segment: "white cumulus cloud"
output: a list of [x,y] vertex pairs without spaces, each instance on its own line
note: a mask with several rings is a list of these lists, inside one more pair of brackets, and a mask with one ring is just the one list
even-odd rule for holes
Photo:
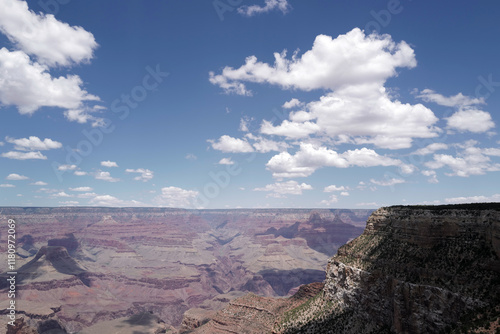
[[313,189],[311,185],[304,183],[299,184],[297,181],[292,180],[284,182],[278,182],[273,184],[269,184],[264,187],[260,188],[255,188],[254,191],[258,191],[271,192],[274,194],[281,195],[291,194],[292,195],[301,195],[303,190],[311,190]]
[[144,204],[138,201],[134,200],[123,200],[111,195],[105,194],[107,195],[97,195],[90,200],[89,204],[96,206],[119,207],[139,207],[144,206]]
[[50,196],[52,197],[73,197],[73,196],[66,193],[67,192],[62,191],[62,192],[55,193]]
[[341,154],[325,147],[317,147],[311,144],[302,143],[299,150],[293,155],[287,152],[282,152],[272,157],[266,165],[276,178],[306,177],[315,172],[318,168],[325,167],[329,167],[346,168],[352,166],[366,167],[381,166],[397,166],[402,165],[401,161],[377,154],[374,150],[365,148],[352,150],[349,150]]
[[[272,65],[258,61],[255,56],[247,57],[245,64],[239,68],[224,67],[221,74],[210,73],[210,81],[224,89],[228,93],[251,94],[245,87],[246,82],[277,85],[284,89],[299,89],[307,91],[315,89],[325,89],[329,92],[318,100],[308,103],[305,109],[290,114],[288,119],[277,125],[265,120],[261,124],[261,133],[269,135],[277,135],[292,139],[306,138],[312,135],[317,135],[358,144],[372,144],[381,148],[398,149],[411,147],[414,138],[435,138],[440,130],[433,125],[439,120],[431,110],[421,104],[413,105],[396,100],[387,91],[383,84],[388,78],[396,76],[398,67],[414,68],[416,64],[413,49],[404,42],[395,43],[389,35],[365,35],[363,31],[356,28],[346,34],[334,38],[323,35],[317,36],[312,49],[306,52],[300,57],[296,54],[290,59],[286,57],[286,52],[275,53],[275,63]],[[292,99],[282,106],[286,107],[298,106],[300,101]]]
[[432,125],[438,120],[431,110],[420,104],[414,105],[391,99],[384,87],[376,85],[367,85],[349,86],[338,90],[321,97],[319,101],[314,101],[308,104],[309,118],[314,119],[318,129],[315,133],[326,135],[331,138],[353,141],[358,144],[372,144],[381,148],[398,149],[411,147],[413,138],[431,138],[437,136],[438,129]]
[[319,203],[323,205],[329,206],[333,204],[338,202],[338,197],[335,195],[331,195],[328,199],[324,200],[323,200]]
[[66,23],[58,21],[53,15],[41,13],[37,14],[30,10],[26,1],[16,0],[0,0],[0,3],[3,9],[0,13],[0,31],[6,35],[16,46],[28,54],[33,55],[37,58],[40,63],[52,66],[60,65],[65,66],[88,61],[92,58],[94,49],[98,46],[92,34],[81,27],[70,26]]
[[43,141],[39,138],[35,136],[31,136],[28,138],[21,138],[17,139],[8,137],[5,138],[6,142],[16,145],[14,147],[15,150],[28,151],[57,149],[62,147],[61,143],[48,138],[45,138]]
[[164,207],[187,208],[197,208],[196,200],[199,195],[199,192],[194,190],[188,190],[172,186],[162,188],[162,193],[153,200],[156,205]]
[[225,165],[233,165],[235,162],[230,159],[232,158],[222,158],[218,163],[218,164]]
[[287,109],[289,109],[294,108],[298,106],[302,106],[305,104],[296,98],[292,98],[292,99],[286,102],[282,105],[282,108]]
[[461,149],[456,156],[445,154],[434,154],[432,160],[425,163],[426,167],[434,170],[447,167],[453,171],[445,174],[449,176],[456,176],[467,177],[471,175],[482,175],[487,172],[500,171],[500,163],[493,162],[489,156],[500,156],[500,150],[495,148],[480,148],[476,146],[478,142],[470,139],[463,144],[457,145]]
[[118,166],[116,162],[109,161],[109,160],[107,161],[101,161],[100,165],[104,167],[110,167],[108,168],[114,167],[118,167]]
[[463,109],[458,111],[448,118],[447,119],[447,124],[449,128],[458,130],[463,132],[468,131],[475,133],[480,133],[485,132],[493,128],[495,125],[490,114],[484,111],[476,109]]
[[0,102],[5,105],[12,105],[16,106],[21,114],[32,114],[41,107],[57,107],[65,109],[77,109],[81,108],[84,101],[99,101],[98,97],[90,94],[81,87],[83,83],[79,76],[75,75],[60,76],[56,78],[51,76],[45,67],[37,63],[32,62],[24,52],[20,51],[10,51],[3,47],[0,51],[0,74],[3,80],[0,81]]
[[462,132],[469,131],[475,133],[479,133],[486,132],[495,126],[490,114],[487,112],[476,108],[476,106],[480,104],[485,104],[485,98],[472,98],[459,93],[454,96],[446,97],[429,89],[425,89],[417,96],[427,102],[434,102],[440,105],[450,107],[454,107],[459,110],[446,119],[448,128],[457,130]]
[[248,92],[242,82],[268,83],[285,88],[294,88],[309,91],[315,89],[322,89],[335,90],[342,87],[356,85],[363,85],[376,83],[380,86],[387,78],[397,75],[396,67],[416,67],[416,62],[413,50],[406,42],[395,43],[389,35],[366,35],[358,27],[345,34],[335,38],[325,35],[318,35],[315,40],[312,49],[306,52],[300,57],[294,55],[291,60],[286,58],[286,51],[274,54],[275,63],[271,65],[258,61],[256,56],[247,57],[245,64],[239,68],[224,67],[221,74],[210,73],[210,82],[230,92],[244,94]]
[[271,123],[265,120],[262,123],[260,131],[261,133],[269,135],[274,135],[285,136],[291,139],[295,139],[308,137],[310,135],[319,131],[320,127],[315,123],[307,121],[305,122],[291,122],[285,119],[279,126],[275,126]]
[[87,106],[88,101],[100,101],[98,97],[87,92],[83,87],[83,82],[78,75],[67,74],[66,76],[53,77],[50,72],[51,67],[61,68],[83,63],[88,63],[98,45],[92,34],[81,27],[75,26],[59,21],[51,14],[36,13],[30,10],[26,1],[18,0],[0,0],[0,31],[13,43],[14,49],[10,50],[5,47],[0,49],[0,103],[6,106],[16,106],[20,114],[31,114],[43,107],[56,107],[65,109],[64,114],[68,120],[83,123],[91,120],[93,127],[103,123],[103,119],[90,114],[104,108],[100,106]]
[[347,190],[347,188],[343,186],[330,185],[330,186],[325,187],[323,191],[326,192],[328,192],[343,191]]
[[248,141],[226,135],[222,135],[217,141],[209,140],[213,149],[219,150],[223,152],[234,153],[244,153],[253,152],[254,150],[252,146]]
[[26,180],[29,178],[26,176],[14,173],[11,174],[9,174],[6,178],[6,180]]

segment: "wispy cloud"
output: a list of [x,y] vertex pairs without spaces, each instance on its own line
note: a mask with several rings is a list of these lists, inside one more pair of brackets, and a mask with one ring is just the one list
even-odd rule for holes
[[104,167],[112,168],[113,167],[118,167],[117,163],[112,161],[108,161],[110,160],[106,161],[101,161],[100,165]]
[[70,191],[81,192],[89,192],[93,190],[93,188],[87,186],[83,186],[81,187],[69,188]]
[[311,185],[304,183],[299,184],[297,181],[292,180],[284,182],[277,182],[273,184],[269,184],[264,187],[259,188],[255,188],[254,191],[259,191],[270,192],[269,197],[282,197],[287,194],[294,195],[301,195],[304,190],[312,190],[313,188]]
[[329,206],[333,204],[338,202],[338,197],[335,195],[331,195],[328,199],[324,200],[323,200],[319,203],[323,205]]
[[47,183],[42,181],[38,181],[30,184],[32,185],[41,186],[45,186],[49,184]]
[[156,205],[161,206],[171,207],[190,208],[194,208],[198,207],[196,200],[199,196],[199,192],[194,190],[188,190],[172,186],[162,188],[162,192],[160,196],[155,197],[153,201]]
[[134,180],[146,182],[151,180],[154,176],[154,172],[148,169],[140,168],[136,169],[126,169],[125,173],[138,173],[141,175],[134,177]]
[[6,180],[25,180],[30,179],[26,176],[14,173],[11,174],[9,174],[6,178]]
[[140,207],[145,205],[139,201],[133,200],[123,200],[111,195],[105,194],[107,195],[97,195],[89,201],[90,204],[96,206],[100,206],[121,207]]
[[112,177],[109,172],[99,171],[97,172],[96,172],[94,176],[96,180],[101,180],[109,182],[116,182],[120,181],[120,179]]
[[416,96],[427,102],[433,102],[440,105],[444,106],[453,107],[461,107],[474,105],[481,104],[485,104],[484,98],[473,98],[466,96],[459,92],[457,95],[447,97],[441,94],[437,93],[433,90],[429,89],[424,89]]
[[449,198],[445,198],[445,202],[450,204],[455,203],[468,203],[489,202],[500,202],[500,194],[493,194],[495,195],[487,196],[484,195],[468,196]]
[[31,136],[28,138],[21,138],[17,139],[8,137],[5,138],[6,142],[16,145],[14,147],[15,150],[28,151],[37,151],[44,150],[57,149],[62,147],[61,143],[48,138],[46,138],[43,140],[35,136]]
[[382,186],[393,186],[397,184],[400,184],[405,183],[407,182],[403,179],[392,178],[388,179],[380,180],[371,179],[370,182],[377,185]]
[[238,13],[239,13],[245,16],[253,16],[255,15],[269,12],[273,10],[279,10],[285,15],[291,8],[287,0],[265,0],[264,6],[254,5],[246,6],[242,6],[238,8]]
[[63,171],[76,170],[78,166],[74,165],[65,164],[63,165],[58,166],[58,170]]
[[428,155],[433,153],[439,150],[444,150],[448,149],[448,145],[444,143],[432,143],[425,147],[419,149],[412,153],[410,154],[419,155]]
[[41,153],[42,152],[36,151],[25,152],[13,151],[8,151],[10,152],[2,153],[1,155],[2,157],[10,159],[21,160],[25,160],[36,159],[45,160],[48,158]]

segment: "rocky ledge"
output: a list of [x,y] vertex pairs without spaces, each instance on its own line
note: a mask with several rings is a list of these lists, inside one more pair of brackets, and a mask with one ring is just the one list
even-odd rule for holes
[[300,311],[290,320],[275,326],[275,333],[395,333],[428,333],[489,331],[495,333],[500,318],[500,203],[485,204],[438,206],[400,206],[381,208],[374,212],[367,221],[367,227],[362,235],[339,249],[337,254],[329,261],[326,274],[325,287],[308,308]]

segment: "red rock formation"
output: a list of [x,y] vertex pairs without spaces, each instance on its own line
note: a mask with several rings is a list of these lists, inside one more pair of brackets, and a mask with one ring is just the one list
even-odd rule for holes
[[38,334],[39,332],[34,328],[30,326],[25,323],[24,317],[19,317],[21,318],[16,319],[14,323],[14,326],[8,325],[7,328],[6,334]]
[[[21,277],[18,299],[23,300],[21,314],[30,314],[32,319],[55,318],[69,331],[78,331],[96,323],[130,315],[143,311],[152,311],[169,325],[180,326],[184,311],[193,308],[218,309],[240,293],[251,292],[265,296],[286,295],[290,289],[313,279],[309,272],[322,272],[327,259],[334,247],[360,234],[363,229],[341,222],[340,216],[351,223],[364,224],[368,211],[322,210],[193,210],[149,208],[2,208],[0,219],[15,218],[18,237],[28,242],[30,252],[38,251],[38,255],[22,250],[26,259],[18,258],[18,268],[31,262]],[[296,270],[298,280],[289,280],[286,286],[280,287],[278,277],[292,277],[284,274]],[[0,243],[0,270],[6,271],[4,257],[6,251]],[[55,314],[51,308],[58,308]]]
[[[249,294],[230,302],[228,306],[216,313],[212,319],[202,326],[195,329],[190,333],[197,334],[217,334],[240,333],[269,333],[275,324],[280,322],[284,314],[290,310],[299,307],[307,302],[321,291],[323,287],[323,283],[319,282],[301,286],[295,294],[291,297],[282,299],[278,299],[258,296],[254,294]],[[188,322],[189,314],[186,320],[186,316],[184,321]]]

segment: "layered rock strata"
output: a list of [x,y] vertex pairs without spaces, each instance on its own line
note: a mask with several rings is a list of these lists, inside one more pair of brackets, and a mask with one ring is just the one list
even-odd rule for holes
[[500,203],[426,207],[392,207],[379,209],[372,214],[362,235],[339,249],[337,254],[328,263],[324,289],[307,308],[296,312],[294,317],[275,326],[274,333],[428,333],[469,332],[480,329],[494,333],[500,314]]
[[[218,310],[234,299],[250,292],[263,296],[287,296],[300,285],[323,279],[327,260],[339,246],[361,234],[363,229],[358,226],[365,222],[371,210],[313,210],[297,209],[237,210],[192,210],[156,208],[0,208],[0,221],[16,220],[18,283],[17,306],[18,315],[24,317],[27,324],[36,329],[42,321],[55,320],[69,333],[75,333],[102,323],[108,323],[150,311],[168,326],[181,327],[184,312],[191,309]],[[0,272],[6,272],[7,255],[6,243],[0,243]],[[0,298],[0,313],[6,308],[7,298]],[[6,296],[5,286],[0,282],[0,296]],[[0,328],[5,328],[7,317],[1,316]],[[6,240],[6,230],[0,230],[0,238]]]

